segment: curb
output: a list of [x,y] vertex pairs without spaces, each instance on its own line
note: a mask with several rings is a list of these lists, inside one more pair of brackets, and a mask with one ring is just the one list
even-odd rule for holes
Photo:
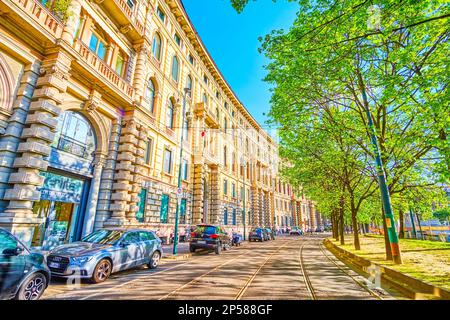
[[161,261],[167,261],[165,262],[174,261],[178,261],[190,259],[192,256],[192,254],[191,253],[187,253],[185,254],[180,255],[172,256],[174,255],[164,256],[162,257]]
[[401,292],[403,294],[408,298],[415,300],[441,299],[446,300],[450,300],[450,291],[447,290],[417,279],[382,265],[378,264],[354,254],[337,246],[328,239],[324,239],[324,246],[334,254],[338,258],[344,262],[353,266],[359,271],[367,276],[369,275],[369,268],[375,266],[381,273],[381,282],[390,286]]

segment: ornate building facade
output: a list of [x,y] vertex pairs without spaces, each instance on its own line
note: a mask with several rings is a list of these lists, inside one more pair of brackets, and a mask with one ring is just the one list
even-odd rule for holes
[[[315,216],[312,202],[296,195],[288,184],[281,182],[278,172],[279,162],[276,142],[261,127],[244,107],[225,80],[199,37],[179,0],[72,0],[67,8],[57,0],[0,0],[0,226],[12,231],[27,243],[45,250],[60,243],[74,241],[98,228],[115,226],[157,229],[161,236],[169,236],[174,227],[175,213],[179,207],[180,232],[190,225],[203,222],[223,224],[228,229],[242,230],[244,226],[303,225],[307,222],[318,224]],[[181,186],[178,190],[178,177],[181,169]]]

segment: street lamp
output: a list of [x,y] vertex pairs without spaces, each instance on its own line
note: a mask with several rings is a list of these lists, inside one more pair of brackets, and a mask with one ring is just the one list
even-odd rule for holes
[[175,219],[174,241],[173,250],[173,255],[177,255],[178,235],[178,228],[179,212],[181,204],[182,190],[181,191],[182,173],[183,148],[184,132],[184,128],[186,113],[186,98],[187,94],[191,94],[191,88],[184,88],[183,100],[182,121],[182,126],[180,144],[180,154],[179,165],[178,178],[177,199],[177,203]]

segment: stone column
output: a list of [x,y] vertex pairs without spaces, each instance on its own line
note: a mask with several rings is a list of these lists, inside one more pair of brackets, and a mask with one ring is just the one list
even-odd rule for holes
[[106,155],[106,159],[102,174],[98,197],[96,218],[95,229],[103,227],[103,222],[110,218],[111,213],[110,208],[111,197],[117,158],[119,145],[119,141],[121,132],[121,119],[116,119],[113,123],[112,127],[111,134],[109,141],[108,154]]
[[135,209],[130,207],[132,196],[136,194],[136,190],[132,190],[135,183],[134,178],[137,148],[139,133],[136,122],[132,120],[127,120],[119,141],[119,153],[117,158],[116,171],[114,176],[113,193],[110,199],[114,202],[109,206],[112,213],[111,217],[108,221],[108,224],[117,225],[121,225],[126,224],[127,219],[131,219],[131,213]]
[[5,132],[0,139],[0,212],[3,212],[8,204],[8,201],[3,200],[6,191],[10,185],[8,183],[10,175],[13,170],[13,164],[17,154],[16,152],[18,148],[23,130],[29,110],[32,98],[39,75],[40,63],[36,63],[25,68],[24,73],[21,78],[19,87],[17,91],[17,96],[13,105],[12,114],[8,121]]
[[98,199],[102,173],[105,162],[105,157],[101,154],[97,154],[94,160],[94,170],[90,188],[84,220],[83,227],[82,235],[84,236],[91,233],[94,229],[94,225],[96,216],[96,212]]
[[211,169],[211,195],[210,200],[211,198],[210,209],[210,222],[213,223],[218,223],[222,214],[220,196],[220,188],[219,173],[218,166],[216,166]]
[[193,216],[192,223],[195,224],[201,223],[203,215],[204,195],[204,181],[205,173],[203,164],[194,164],[193,190],[193,210],[192,214]]
[[137,56],[137,60],[135,68],[134,78],[133,85],[135,92],[135,99],[138,103],[142,103],[142,98],[143,98],[145,82],[147,79],[147,70],[146,66],[147,62],[147,57],[149,53],[149,49],[150,45],[147,41],[143,40],[143,42],[135,47],[138,53]]
[[81,3],[77,0],[72,0],[70,6],[69,4],[68,13],[68,17],[64,27],[63,30],[61,38],[72,46],[74,41],[76,29],[80,19],[81,9]]
[[66,91],[71,61],[70,57],[65,53],[59,50],[50,53],[43,62],[36,88],[30,108],[21,137],[21,141],[17,151],[22,155],[15,159],[13,166],[17,171],[11,174],[8,181],[13,187],[5,192],[4,199],[10,201],[4,213],[5,219],[9,218],[13,233],[20,233],[24,242],[29,244],[32,236],[33,226],[42,221],[33,215],[32,209],[34,201],[40,200],[40,192],[36,189],[43,184],[44,178],[38,172],[46,170],[48,163],[44,158],[50,154],[51,149],[50,145],[53,141],[58,121],[62,100],[61,95]]

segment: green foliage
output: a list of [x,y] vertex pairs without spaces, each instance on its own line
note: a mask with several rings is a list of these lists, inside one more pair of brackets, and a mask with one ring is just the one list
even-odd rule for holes
[[50,1],[46,2],[46,6],[54,13],[63,21],[68,21],[66,20],[70,17],[71,13],[69,10],[70,5],[72,1],[73,0],[53,0],[55,1]]
[[443,222],[448,220],[449,218],[450,220],[450,207],[446,209],[436,210],[438,211],[433,212],[433,217],[440,220],[440,222]]
[[[448,183],[450,176],[450,151],[449,144],[450,116],[448,83],[449,65],[449,29],[450,5],[448,1],[407,1],[379,0],[375,6],[372,1],[350,0],[343,1],[325,0],[300,0],[297,18],[288,32],[274,31],[263,39],[261,50],[271,61],[267,67],[268,74],[265,80],[273,85],[272,108],[269,114],[273,124],[280,125],[281,153],[293,166],[283,169],[283,173],[292,183],[301,185],[308,196],[319,201],[319,210],[327,215],[337,206],[343,194],[347,213],[350,205],[357,206],[359,221],[364,222],[375,218],[382,207],[376,190],[377,182],[368,130],[363,93],[367,93],[367,103],[372,113],[390,191],[396,211],[413,206],[425,216],[431,215],[433,203],[443,196],[442,186]],[[242,10],[249,1],[233,1],[237,10]]]

